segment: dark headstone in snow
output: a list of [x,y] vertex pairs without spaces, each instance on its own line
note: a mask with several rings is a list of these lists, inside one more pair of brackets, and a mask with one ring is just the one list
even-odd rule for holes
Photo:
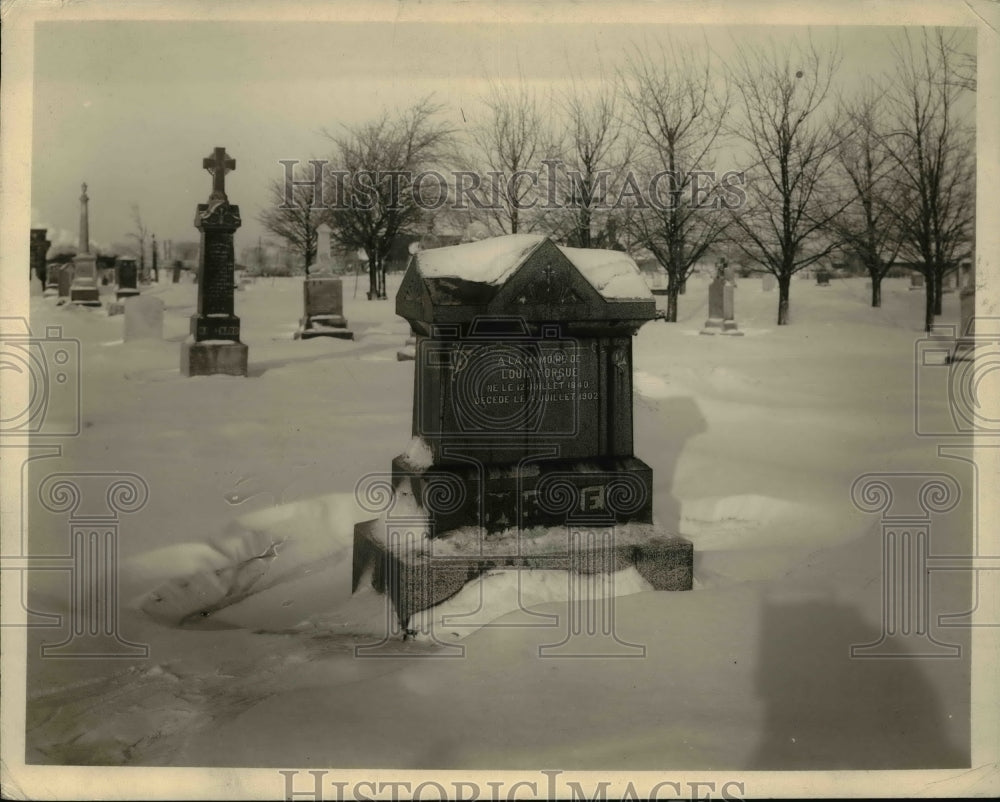
[[116,283],[117,285],[116,296],[119,301],[140,294],[137,287],[138,271],[138,267],[135,259],[131,258],[118,258],[116,266]]
[[[379,523],[355,529],[355,583],[375,565],[398,565],[388,592],[404,627],[411,614],[439,603],[494,563],[478,559],[481,532],[502,555],[496,566],[527,567],[516,555],[523,531],[533,529],[537,548],[555,531],[562,545],[532,567],[565,567],[602,572],[634,565],[659,589],[691,588],[691,543],[656,531],[652,524],[652,470],[633,454],[632,336],[655,315],[655,302],[634,261],[621,251],[561,248],[542,235],[512,235],[416,253],[396,295],[396,310],[417,334],[412,442],[392,463],[393,503],[383,508]],[[407,516],[409,534],[446,544],[445,550],[456,557],[441,574],[427,551],[393,540],[396,516]],[[566,547],[567,526],[591,538],[579,554]]]
[[207,203],[198,205],[194,224],[201,234],[197,311],[191,318],[191,338],[182,344],[181,371],[186,376],[221,374],[247,376],[248,347],[240,341],[240,319],[234,314],[234,289],[235,261],[233,235],[242,224],[238,206],[230,204],[225,191],[225,174],[235,168],[235,160],[230,158],[223,147],[216,147],[211,155],[203,160],[203,167],[213,175],[213,188]]

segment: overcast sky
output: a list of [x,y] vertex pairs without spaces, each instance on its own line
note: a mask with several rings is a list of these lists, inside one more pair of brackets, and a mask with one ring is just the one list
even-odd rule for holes
[[[145,223],[158,239],[198,240],[193,222],[196,203],[206,201],[212,184],[200,161],[220,144],[237,160],[237,170],[227,177],[227,193],[241,208],[244,225],[237,234],[237,254],[264,233],[256,219],[267,200],[267,183],[281,175],[279,160],[328,156],[329,142],[320,131],[360,122],[433,92],[457,126],[474,118],[486,75],[504,80],[520,74],[544,89],[574,78],[585,81],[616,69],[630,46],[648,47],[668,37],[705,43],[723,61],[738,42],[771,40],[780,46],[811,35],[821,46],[837,40],[844,56],[840,79],[845,86],[891,68],[888,38],[898,28],[854,27],[687,27],[641,24],[537,24],[194,22],[76,22],[41,22],[36,26],[33,116],[32,225],[50,228],[50,240],[76,244],[80,182],[89,184],[91,239],[101,247],[128,240],[133,204],[139,204]],[[974,52],[975,32],[969,28],[967,50]]]

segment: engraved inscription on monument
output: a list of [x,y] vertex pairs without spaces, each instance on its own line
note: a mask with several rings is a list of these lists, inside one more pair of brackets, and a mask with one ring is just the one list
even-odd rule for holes
[[235,159],[230,158],[223,147],[216,147],[211,155],[203,160],[203,168],[213,175],[213,188],[207,203],[198,205],[194,224],[201,233],[200,268],[198,283],[197,313],[191,317],[191,341],[182,346],[181,370],[186,375],[209,375],[219,373],[247,376],[247,347],[240,342],[240,320],[234,313],[235,267],[233,235],[241,224],[239,208],[229,203],[225,190],[225,174],[236,167]]

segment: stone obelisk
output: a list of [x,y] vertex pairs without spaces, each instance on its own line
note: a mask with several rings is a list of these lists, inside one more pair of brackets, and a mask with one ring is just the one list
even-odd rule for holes
[[89,229],[87,183],[83,183],[81,198],[78,251],[73,261],[74,267],[73,282],[70,289],[70,300],[73,304],[88,306],[101,306],[96,278],[96,256],[90,253],[89,244]]

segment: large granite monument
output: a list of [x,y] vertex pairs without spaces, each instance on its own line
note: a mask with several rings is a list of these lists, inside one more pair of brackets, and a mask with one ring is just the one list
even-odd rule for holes
[[343,314],[343,291],[342,280],[332,275],[331,239],[329,226],[322,224],[317,231],[318,238],[316,262],[309,267],[309,274],[303,283],[304,316],[300,320],[300,326],[294,335],[294,339],[308,339],[316,337],[331,337],[343,339],[353,339],[353,332],[347,328],[348,324]]
[[213,187],[207,203],[198,205],[194,224],[201,234],[197,311],[191,318],[191,336],[181,347],[181,372],[187,376],[222,374],[246,376],[248,368],[248,346],[240,342],[240,320],[234,313],[234,284],[235,262],[233,234],[242,225],[238,206],[230,204],[225,191],[225,174],[235,169],[236,163],[226,152],[224,147],[216,147],[212,155],[203,159],[203,168],[213,175]]
[[392,464],[390,500],[379,517],[355,528],[354,589],[369,574],[374,588],[389,595],[403,629],[413,614],[436,605],[491,568],[559,568],[583,574],[605,573],[633,565],[656,589],[689,590],[692,582],[692,545],[674,535],[657,531],[652,519],[652,470],[633,454],[632,335],[655,315],[655,303],[633,260],[622,252],[563,248],[538,235],[512,235],[420,252],[413,258],[397,293],[396,310],[417,335],[411,444]]
[[97,281],[97,262],[96,255],[90,253],[89,236],[89,218],[87,184],[83,182],[80,200],[80,213],[78,251],[73,260],[73,279],[70,291],[70,300],[73,304],[85,306],[101,306]]

